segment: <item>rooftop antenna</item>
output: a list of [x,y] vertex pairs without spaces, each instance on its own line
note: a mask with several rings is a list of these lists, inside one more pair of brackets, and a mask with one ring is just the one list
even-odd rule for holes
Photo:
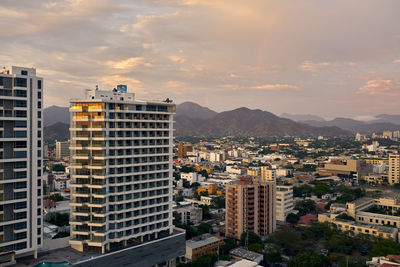
[[98,85],[96,85],[96,89],[94,90],[98,91]]

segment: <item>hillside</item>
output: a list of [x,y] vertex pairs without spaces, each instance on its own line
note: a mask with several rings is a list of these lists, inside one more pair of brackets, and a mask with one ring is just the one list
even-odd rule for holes
[[344,130],[349,131],[353,133],[357,133],[357,132],[365,134],[370,134],[374,132],[379,133],[385,130],[400,130],[400,125],[398,125],[386,122],[365,122],[352,119],[344,118],[337,118],[330,121],[303,121],[303,123],[316,127],[338,127]]
[[217,115],[218,113],[206,107],[203,107],[195,103],[191,102],[185,102],[177,105],[176,115],[179,116],[185,116],[189,118],[196,119],[209,119]]

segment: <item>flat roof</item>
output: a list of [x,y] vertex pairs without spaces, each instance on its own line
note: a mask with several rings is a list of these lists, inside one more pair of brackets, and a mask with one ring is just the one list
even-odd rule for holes
[[191,248],[194,249],[214,243],[219,241],[221,240],[215,237],[216,236],[209,235],[204,235],[199,237],[202,239],[196,240],[194,239],[186,241],[186,246]]
[[263,255],[243,248],[236,248],[230,251],[230,253],[231,255],[238,256],[238,257],[253,261],[255,261],[260,258],[258,257],[263,257]]

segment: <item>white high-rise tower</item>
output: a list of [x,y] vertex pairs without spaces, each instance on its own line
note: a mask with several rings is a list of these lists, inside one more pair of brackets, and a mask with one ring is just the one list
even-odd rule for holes
[[70,108],[71,118],[71,142],[70,147],[71,155],[71,235],[70,244],[74,249],[102,253],[123,247],[133,243],[144,242],[167,236],[173,233],[172,214],[173,120],[175,105],[165,101],[136,101],[134,94],[126,92],[126,86],[120,86],[111,91],[87,90],[85,100],[72,100]]
[[0,252],[14,251],[17,255],[32,253],[36,256],[37,249],[42,243],[42,168],[42,133],[43,79],[36,76],[36,70],[32,68],[17,67],[13,66],[8,68],[0,69]]

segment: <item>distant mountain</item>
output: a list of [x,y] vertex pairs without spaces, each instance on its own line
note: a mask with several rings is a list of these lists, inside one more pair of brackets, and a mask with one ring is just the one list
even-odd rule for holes
[[222,112],[209,119],[192,119],[185,116],[176,116],[176,123],[175,127],[177,136],[187,135],[220,136],[231,135],[254,136],[283,136],[287,135],[298,136],[314,136],[321,135],[328,136],[347,135],[351,133],[335,127],[313,127],[308,125],[295,122],[291,120],[279,117],[267,111],[255,110],[251,110],[247,108],[240,108],[230,111]]
[[54,124],[49,126],[45,126],[44,129],[44,141],[47,143],[54,143],[55,141],[56,140],[61,141],[68,140],[70,135],[69,130],[69,124],[67,124],[60,122],[58,122]]
[[375,122],[385,122],[400,125],[400,115],[381,114],[380,114],[376,116],[376,120],[372,121]]
[[[279,117],[267,111],[253,110],[244,107],[229,111],[219,113],[191,102],[185,102],[177,106],[175,132],[177,136],[189,135],[212,136],[240,135],[243,136],[283,136],[287,135],[294,136],[319,136],[317,135],[330,136],[348,135],[352,133],[334,126],[330,127],[316,127],[306,124],[293,121],[289,119]],[[69,117],[68,108],[52,106],[52,107],[45,109],[45,120],[44,137],[46,142],[54,142],[54,140],[67,140],[69,137]]]
[[213,117],[218,114],[218,113],[206,107],[203,107],[195,103],[191,102],[183,102],[185,103],[178,104],[176,108],[176,115],[179,116],[185,116],[189,118],[196,119],[208,119]]
[[344,118],[335,118],[334,120],[328,121],[305,121],[301,122],[311,126],[318,127],[331,127],[335,126],[347,131],[351,131],[353,133],[357,133],[357,132],[361,133],[368,134],[375,132],[377,133],[381,132],[385,130],[400,130],[400,125],[384,122],[365,122],[352,119]]
[[58,122],[61,122],[65,124],[69,124],[70,118],[69,112],[69,108],[68,107],[64,107],[54,106],[54,105],[44,109],[43,113],[44,119],[44,127],[49,126],[54,124]]
[[321,117],[316,115],[306,114],[296,114],[284,113],[279,117],[290,119],[294,121],[300,122],[303,121],[325,121],[325,119]]

